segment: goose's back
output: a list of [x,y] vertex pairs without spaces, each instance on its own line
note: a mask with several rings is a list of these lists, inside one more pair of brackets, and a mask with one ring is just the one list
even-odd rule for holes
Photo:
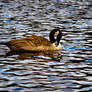
[[34,35],[31,36],[19,39],[12,40],[8,43],[13,47],[10,49],[17,50],[23,50],[21,51],[25,50],[32,51],[37,51],[48,50],[51,44],[51,42],[47,39],[43,37]]

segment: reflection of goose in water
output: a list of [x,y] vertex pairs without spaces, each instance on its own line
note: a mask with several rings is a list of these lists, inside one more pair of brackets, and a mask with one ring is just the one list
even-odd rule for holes
[[27,37],[19,39],[12,40],[6,44],[9,48],[10,47],[11,50],[16,51],[47,51],[60,50],[61,49],[60,40],[62,36],[62,33],[58,27],[57,29],[53,29],[50,33],[49,35],[50,41],[47,39],[41,36],[32,35],[32,36]]
[[51,51],[39,52],[40,53],[36,52],[31,53],[29,52],[24,52],[20,53],[18,52],[14,52],[12,51],[7,53],[6,56],[9,56],[16,55],[14,56],[19,55],[15,58],[22,60],[28,59],[35,60],[41,59],[43,61],[51,61],[55,60],[56,61],[60,61],[61,57],[62,59],[61,55],[61,51],[59,50],[57,51]]

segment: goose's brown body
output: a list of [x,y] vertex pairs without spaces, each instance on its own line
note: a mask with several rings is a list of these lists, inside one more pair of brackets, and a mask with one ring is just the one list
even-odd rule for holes
[[19,39],[11,40],[9,43],[11,49],[17,51],[44,51],[55,50],[59,50],[61,48],[59,44],[59,46],[55,46],[54,42],[53,44],[47,39],[41,36],[32,35],[32,36],[27,37]]

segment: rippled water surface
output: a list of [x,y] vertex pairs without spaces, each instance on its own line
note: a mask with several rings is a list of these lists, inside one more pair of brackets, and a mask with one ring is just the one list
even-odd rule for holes
[[[0,91],[19,92],[92,92],[92,0],[0,0]],[[63,35],[61,42],[63,48],[59,51],[61,52],[57,52],[25,53],[17,53],[11,52],[9,48],[3,43],[5,43],[13,39],[20,38],[21,38],[32,35],[33,34],[43,36],[46,38],[48,38],[49,33],[51,29],[58,27],[62,29]]]

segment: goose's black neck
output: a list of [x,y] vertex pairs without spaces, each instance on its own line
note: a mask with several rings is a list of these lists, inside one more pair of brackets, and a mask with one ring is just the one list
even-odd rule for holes
[[[51,44],[52,43],[56,43],[57,47],[59,44],[60,40],[62,36],[62,31],[61,33],[60,29],[54,29],[50,32],[49,36]],[[55,36],[54,38],[56,32],[59,32],[56,38],[55,40]]]
[[52,43],[56,42],[56,39],[54,37],[55,32],[53,31],[51,31],[49,35],[50,42]]

